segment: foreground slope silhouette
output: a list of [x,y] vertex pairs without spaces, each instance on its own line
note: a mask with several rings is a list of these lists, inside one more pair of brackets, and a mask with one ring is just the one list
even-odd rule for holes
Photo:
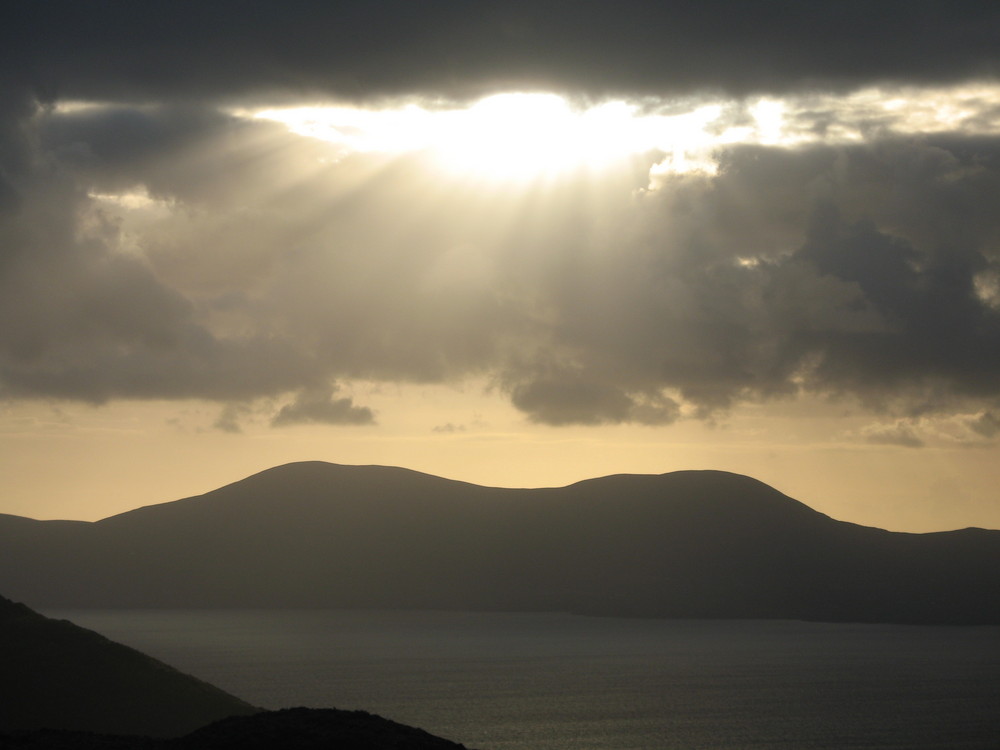
[[973,529],[927,534],[897,533],[836,521],[749,477],[717,471],[684,471],[661,475],[615,475],[553,489],[510,489],[482,487],[397,468],[307,462],[280,466],[197,497],[145,507],[96,522],[42,521],[0,515],[0,589],[38,607],[308,607],[425,608],[571,612],[602,615],[723,618],[781,618],[838,621],[969,624],[1000,624],[1000,531]]
[[167,737],[188,733],[210,722],[231,716],[252,714],[259,709],[215,687],[180,672],[148,656],[67,621],[46,618],[25,606],[0,597],[0,731],[46,728]]
[[19,748],[39,750],[142,750],[308,750],[334,747],[343,750],[462,750],[463,746],[365,712],[304,708],[264,711],[152,658],[67,621],[47,618],[22,605],[0,597],[0,750]]
[[299,707],[223,719],[179,738],[156,739],[134,735],[112,735],[62,730],[43,730],[31,732],[0,733],[0,750],[331,750],[467,750],[464,745],[443,739],[416,728],[394,722],[364,711],[347,711],[335,709],[313,709]]

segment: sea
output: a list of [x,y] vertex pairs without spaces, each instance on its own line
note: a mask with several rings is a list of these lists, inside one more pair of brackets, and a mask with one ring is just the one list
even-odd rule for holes
[[555,613],[486,613],[419,611],[129,610],[57,610],[45,614],[70,621],[131,646],[264,708],[302,706],[365,710],[481,750],[858,749],[1000,748],[1000,627],[946,627],[758,621],[619,619]]

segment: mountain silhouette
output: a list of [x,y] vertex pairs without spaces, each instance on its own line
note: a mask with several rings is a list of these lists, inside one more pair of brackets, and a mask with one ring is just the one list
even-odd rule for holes
[[193,677],[180,672],[148,656],[67,621],[47,618],[22,605],[0,597],[0,732],[37,729],[70,730],[165,737],[182,735],[225,717],[251,714],[259,710],[247,703]]
[[170,745],[170,749],[183,750],[325,750],[332,748],[342,750],[465,750],[464,745],[440,738],[419,729],[391,721],[364,711],[350,711],[331,709],[292,708],[263,713],[248,717],[234,717],[222,720],[195,732]]
[[601,615],[720,618],[780,618],[839,621],[1000,625],[1000,531],[975,529],[925,534],[898,533],[836,521],[750,477],[715,471],[684,471],[661,475],[614,475],[559,488],[513,489],[483,487],[398,468],[305,462],[276,467],[200,496],[141,508],[92,523],[0,516],[0,589],[38,607],[308,607],[419,608],[570,612]]

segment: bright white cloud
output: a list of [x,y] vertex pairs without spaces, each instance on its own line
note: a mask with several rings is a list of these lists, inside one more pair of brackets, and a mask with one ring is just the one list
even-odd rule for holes
[[652,173],[714,172],[713,153],[726,145],[743,144],[785,147],[862,142],[869,134],[904,135],[958,132],[968,135],[1000,134],[1000,83],[983,82],[948,88],[908,88],[889,91],[873,87],[846,94],[818,94],[747,100],[694,101],[685,106],[666,101],[629,102],[615,99],[580,109],[556,94],[509,93],[490,96],[465,107],[445,107],[416,102],[378,109],[337,105],[319,105],[276,108],[238,114],[284,123],[295,134],[328,141],[345,152],[430,152],[446,169],[478,178],[510,181],[550,176],[576,169],[599,170],[636,154],[659,151],[663,154]]
[[598,171],[643,152],[662,151],[669,171],[680,172],[712,169],[706,155],[720,142],[712,130],[725,114],[725,107],[714,103],[671,114],[645,113],[639,104],[616,100],[581,109],[556,94],[509,93],[490,96],[464,108],[437,109],[411,103],[398,107],[378,110],[339,106],[313,106],[272,109],[239,114],[283,123],[294,133],[330,142],[345,152],[371,152],[398,153],[426,151],[448,172],[480,179],[514,181],[552,176],[580,169]]

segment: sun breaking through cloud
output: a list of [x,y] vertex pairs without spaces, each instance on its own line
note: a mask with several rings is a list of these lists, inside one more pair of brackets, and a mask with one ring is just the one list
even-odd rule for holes
[[[641,443],[658,471],[665,454],[746,471],[806,446],[822,444],[828,469],[835,451],[887,461],[918,454],[967,468],[998,450],[1000,401],[1000,55],[995,39],[1000,7],[986,3],[669,3],[467,3],[264,3],[89,3],[22,3],[0,23],[0,385],[6,455],[32,455],[26,438],[73,427],[50,416],[51,405],[138,415],[170,411],[174,435],[255,447],[302,444],[326,458],[323,435],[368,463],[435,455],[427,440],[446,443],[449,466],[486,466],[486,439],[518,445],[540,473],[555,460],[529,448],[539,439],[564,441],[567,466],[589,466],[597,453],[628,458]],[[748,463],[707,453],[741,434]]]
[[1000,86],[984,82],[949,88],[864,89],[844,95],[818,94],[773,98],[674,101],[648,96],[636,101],[610,100],[587,106],[551,93],[511,93],[491,95],[466,106],[416,102],[372,108],[328,104],[236,111],[238,115],[282,122],[291,132],[329,142],[342,154],[354,152],[397,154],[426,151],[445,170],[478,180],[524,183],[582,170],[592,174],[642,154],[658,152],[654,173],[713,172],[717,167],[716,153],[722,148],[738,145],[759,145],[785,148],[860,143],[872,137],[943,133],[987,136],[1000,132]]

